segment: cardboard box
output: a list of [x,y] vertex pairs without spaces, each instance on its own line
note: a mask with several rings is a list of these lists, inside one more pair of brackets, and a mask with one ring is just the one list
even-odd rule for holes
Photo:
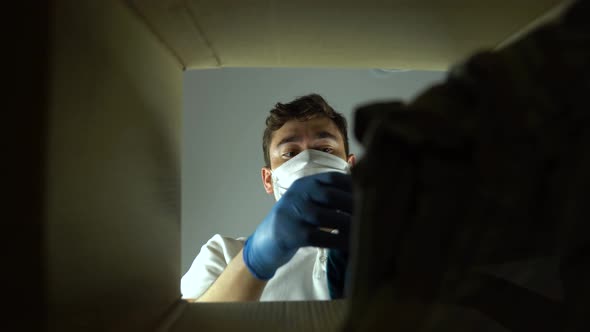
[[560,3],[560,1],[427,1],[218,1],[114,1],[83,1],[63,0],[51,2],[47,11],[34,11],[34,16],[50,24],[46,45],[38,46],[49,51],[47,72],[40,72],[39,81],[47,77],[46,103],[30,103],[38,112],[29,113],[29,133],[40,140],[28,141],[36,167],[23,168],[18,174],[32,174],[31,197],[18,196],[20,204],[30,207],[30,222],[18,229],[32,231],[33,262],[21,265],[28,278],[15,284],[26,291],[17,304],[37,303],[30,308],[36,318],[20,321],[29,330],[72,331],[133,331],[246,330],[267,331],[286,330],[325,331],[338,329],[346,314],[347,301],[210,304],[188,304],[180,299],[180,138],[183,70],[235,66],[278,67],[341,67],[443,69],[480,48],[496,47]]

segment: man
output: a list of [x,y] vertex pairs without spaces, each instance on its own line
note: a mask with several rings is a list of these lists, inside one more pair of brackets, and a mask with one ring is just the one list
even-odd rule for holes
[[205,244],[181,282],[181,291],[184,298],[190,301],[239,301],[330,300],[326,272],[327,248],[347,249],[349,228],[352,210],[352,185],[348,170],[355,162],[355,156],[349,153],[346,119],[331,108],[321,96],[312,93],[286,104],[278,103],[267,118],[263,141],[265,165],[260,172],[265,192],[274,195],[277,202],[252,235],[246,239],[233,239],[216,235]]

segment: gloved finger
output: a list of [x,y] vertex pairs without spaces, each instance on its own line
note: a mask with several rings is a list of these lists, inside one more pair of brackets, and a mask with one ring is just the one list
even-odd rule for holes
[[325,187],[318,190],[313,191],[309,193],[310,200],[318,205],[319,205],[336,210],[339,210],[351,214],[353,213],[353,196],[351,192],[344,191],[337,188],[329,187]]
[[348,232],[344,233],[334,234],[316,229],[309,232],[307,238],[307,245],[317,247],[333,249],[348,250],[349,248],[349,236]]
[[325,172],[319,174],[313,175],[316,181],[322,184],[330,185],[340,189],[348,192],[352,192],[352,175],[338,172]]
[[350,214],[336,209],[328,208],[311,203],[300,206],[300,216],[305,222],[311,226],[342,230],[342,232],[348,232],[352,218]]

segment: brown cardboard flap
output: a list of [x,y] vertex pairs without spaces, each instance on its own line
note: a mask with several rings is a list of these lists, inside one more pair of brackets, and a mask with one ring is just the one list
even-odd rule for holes
[[180,259],[179,163],[182,71],[177,62],[136,16],[118,1],[64,1],[56,1],[52,17],[50,104],[48,112],[48,139],[44,142],[47,155],[45,206],[45,230],[46,284],[48,297],[50,330],[61,331],[144,331],[153,329],[162,316],[179,299]]
[[494,48],[561,2],[557,0],[532,0],[522,1],[500,0],[477,1],[465,0],[444,1],[428,0],[404,1],[381,1],[377,0],[353,1],[325,0],[273,1],[258,0],[250,1],[210,0],[206,1],[151,1],[131,0],[138,12],[144,13],[146,22],[182,60],[187,69],[219,67],[340,67],[421,69],[426,70],[444,70],[451,64],[482,48]]
[[200,330],[205,331],[302,331],[310,332],[317,331],[339,331],[344,321],[347,305],[347,300],[336,300],[334,301],[299,301],[277,302],[252,302],[230,303],[195,303],[187,304],[182,314],[170,330],[172,332],[180,332]]

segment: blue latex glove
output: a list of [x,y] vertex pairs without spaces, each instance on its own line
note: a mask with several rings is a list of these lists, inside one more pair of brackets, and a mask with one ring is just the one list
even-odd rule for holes
[[327,265],[327,276],[328,288],[331,299],[338,299],[346,297],[349,292],[347,288],[348,286],[350,274],[349,258],[349,254],[347,250],[330,249],[328,254]]
[[[300,247],[309,246],[344,249],[348,248],[349,232],[353,203],[351,175],[334,172],[327,172],[309,176],[296,180],[280,199],[246,242],[243,251],[245,265],[256,278],[263,280],[267,280],[273,277],[277,269],[289,261],[295,254]],[[321,227],[339,230],[337,235],[319,229]]]

